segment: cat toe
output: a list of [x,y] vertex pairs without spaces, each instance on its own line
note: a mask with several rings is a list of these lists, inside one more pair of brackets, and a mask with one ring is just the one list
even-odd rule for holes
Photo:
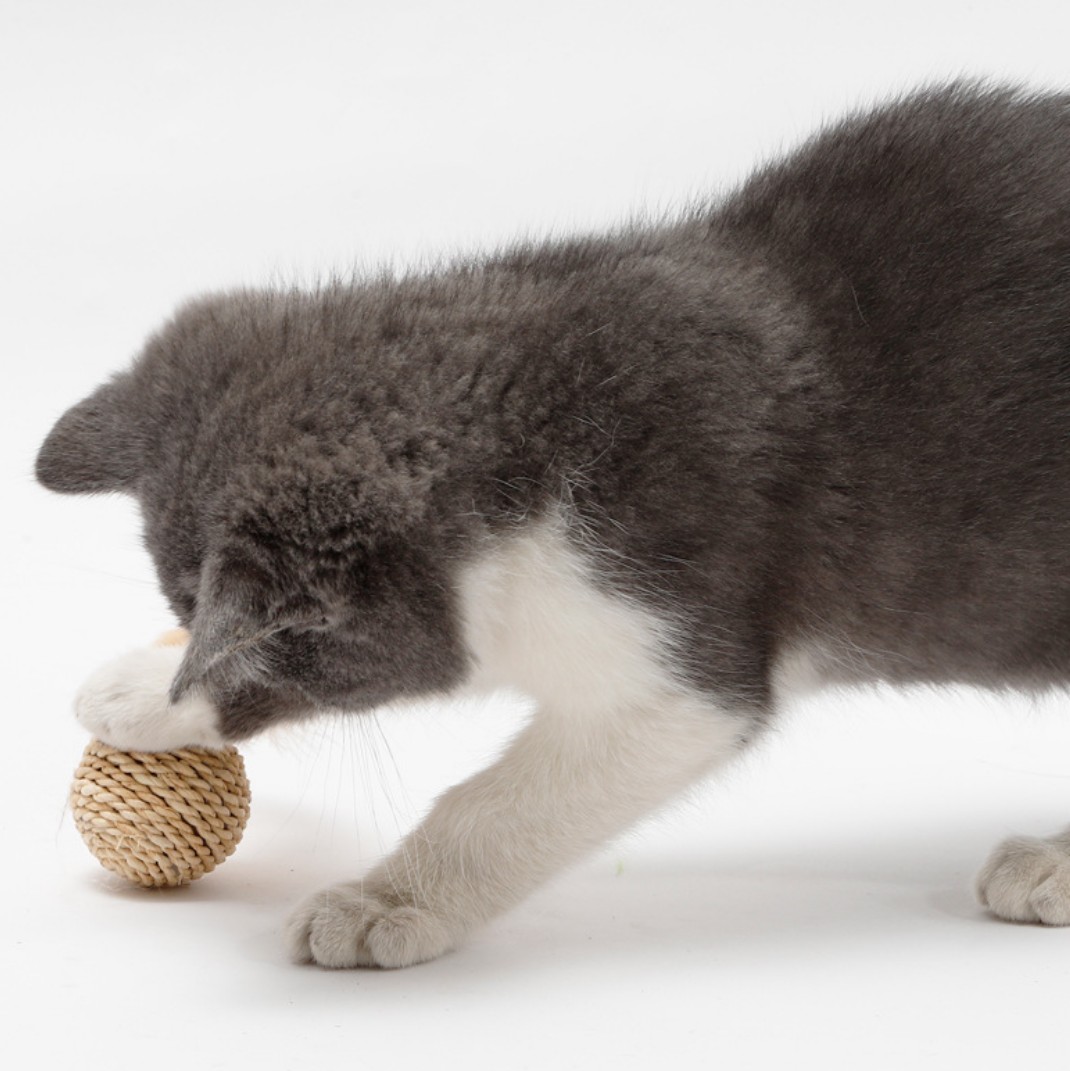
[[206,697],[195,693],[172,705],[169,696],[170,686],[183,656],[182,648],[173,647],[151,647],[132,651],[108,662],[89,676],[76,694],[74,708],[76,720],[97,739],[118,749],[136,751],[163,751],[192,746],[220,748],[227,744],[220,731],[218,711]]
[[978,877],[977,890],[979,901],[1000,918],[1020,922],[1036,922],[1056,926],[1070,925],[1070,854],[1064,837],[1055,838],[1016,837],[1006,840],[996,848]]
[[366,931],[376,915],[375,904],[363,898],[358,888],[340,885],[323,891],[310,898],[295,911],[288,924],[286,936],[291,958],[297,962],[318,964],[327,967],[341,968],[374,965],[365,943]]
[[294,912],[287,927],[286,940],[291,959],[300,963],[314,963],[328,968],[376,967],[393,968],[408,966],[434,958],[449,949],[453,944],[446,926],[429,912],[408,904],[393,904],[358,884],[343,884],[322,891],[311,897]]

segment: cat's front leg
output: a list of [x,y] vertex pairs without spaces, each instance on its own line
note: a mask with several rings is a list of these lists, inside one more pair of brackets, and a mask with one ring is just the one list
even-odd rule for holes
[[543,709],[495,764],[445,794],[418,828],[384,862],[361,881],[334,886],[308,899],[293,915],[287,930],[293,958],[332,967],[364,966],[402,967],[430,959],[456,945],[469,931],[512,906],[568,864],[672,798],[736,752],[748,728],[748,721],[688,695],[672,694],[653,707],[564,715]]

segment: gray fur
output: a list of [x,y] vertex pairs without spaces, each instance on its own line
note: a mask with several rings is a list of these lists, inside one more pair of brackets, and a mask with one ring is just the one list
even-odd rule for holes
[[577,543],[596,552],[603,584],[643,602],[681,628],[679,674],[756,725],[770,715],[772,670],[785,651],[810,643],[829,651],[834,671],[849,678],[1043,686],[1067,681],[1070,656],[1070,98],[960,85],[924,92],[828,129],[785,160],[765,167],[731,197],[665,224],[635,225],[607,235],[523,246],[421,275],[332,284],[317,291],[236,292],[184,306],[128,369],[61,419],[40,451],[37,477],[55,491],[124,491],[137,496],[163,589],[194,640],[174,693],[204,685],[223,712],[223,731],[234,739],[323,707],[352,710],[453,688],[468,672],[453,577],[493,534],[564,505]]

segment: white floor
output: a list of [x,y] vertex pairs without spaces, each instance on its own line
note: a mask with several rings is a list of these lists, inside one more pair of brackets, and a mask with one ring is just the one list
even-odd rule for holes
[[331,972],[291,966],[281,953],[280,924],[290,904],[321,883],[359,873],[420,815],[434,795],[491,756],[524,715],[515,705],[423,710],[362,722],[334,722],[260,739],[244,749],[254,789],[254,813],[243,845],[225,866],[189,890],[154,894],[125,889],[86,854],[64,806],[68,780],[84,741],[68,715],[72,690],[95,664],[170,624],[125,500],[52,498],[31,482],[32,454],[54,417],[132,355],[144,334],[180,299],[203,288],[320,274],[359,259],[414,258],[518,233],[598,224],[731,178],[824,115],[930,76],[981,72],[1067,85],[1070,13],[1060,4],[901,3],[883,10],[869,5],[548,3],[511,15],[502,4],[341,5],[317,2],[154,6],[105,0],[96,4],[11,2],[0,13],[0,105],[5,163],[0,175],[0,352],[8,384],[0,396],[0,474],[3,480],[0,647],[8,690],[8,750],[1,780],[0,1060],[6,1066],[316,1069],[340,1066],[511,1068],[997,1068],[1065,1063],[1070,931],[997,924],[973,902],[971,877],[994,842],[1011,831],[1049,832],[1070,820],[1070,721],[1064,696],[1035,704],[972,693],[819,697],[798,710],[727,779],[615,844],[441,961],[403,972]]

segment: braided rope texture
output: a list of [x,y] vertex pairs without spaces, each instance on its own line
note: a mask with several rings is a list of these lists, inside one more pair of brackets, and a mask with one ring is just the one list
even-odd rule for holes
[[75,773],[70,799],[75,824],[93,855],[107,868],[142,887],[182,886],[212,871],[234,851],[241,838],[249,815],[250,789],[241,755],[233,747],[221,751],[193,748],[163,753],[124,752],[95,741],[89,744]]

